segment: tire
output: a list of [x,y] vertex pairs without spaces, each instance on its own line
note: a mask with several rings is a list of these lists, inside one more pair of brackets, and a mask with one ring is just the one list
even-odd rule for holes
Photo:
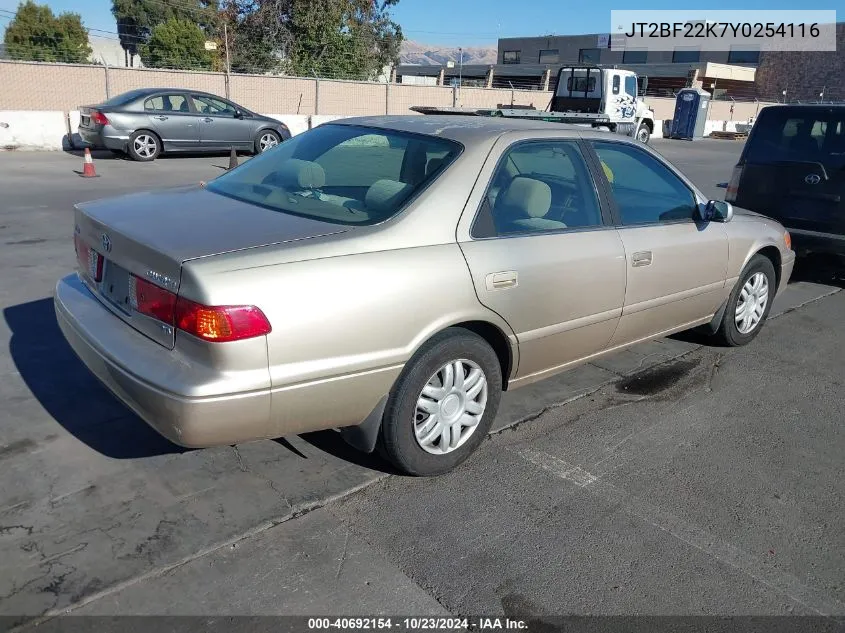
[[643,123],[639,127],[636,133],[635,138],[639,141],[645,144],[648,144],[650,139],[651,133],[650,129],[647,125]]
[[[417,476],[432,476],[449,472],[467,459],[478,447],[486,436],[498,410],[502,389],[501,367],[495,352],[483,338],[463,328],[449,328],[430,339],[406,365],[396,382],[388,398],[380,430],[379,449],[383,456],[402,472]],[[448,381],[441,369],[450,365],[453,377],[457,375],[454,368],[459,362],[465,377],[469,379],[479,370],[481,374],[468,390],[462,392],[456,384],[443,396],[442,388]],[[418,400],[438,410],[438,414],[429,414],[418,407]],[[450,416],[451,424],[441,424],[443,414]],[[468,402],[476,403],[468,412],[463,405]],[[476,424],[462,425],[468,418],[476,420]],[[454,438],[454,448],[447,442],[447,438]],[[433,439],[424,445],[423,440],[434,435]],[[422,394],[425,387],[428,395]]]
[[255,154],[260,154],[276,146],[282,142],[281,136],[273,130],[265,129],[258,132],[254,142]]
[[[748,344],[756,337],[762,328],[769,314],[776,289],[776,278],[774,266],[768,258],[759,254],[752,257],[730,295],[728,300],[726,309],[719,327],[713,337],[720,343],[727,346],[740,346]],[[766,300],[765,305],[754,323],[741,320],[737,312],[742,309],[742,304],[752,307],[742,296],[746,286],[753,289],[755,280],[765,280]],[[762,294],[759,288],[752,292],[752,296],[757,298],[758,308]],[[744,312],[747,319],[750,312]]]
[[147,130],[138,130],[130,136],[127,148],[127,152],[133,160],[141,162],[149,162],[154,160],[161,154],[162,148],[162,140],[154,133]]

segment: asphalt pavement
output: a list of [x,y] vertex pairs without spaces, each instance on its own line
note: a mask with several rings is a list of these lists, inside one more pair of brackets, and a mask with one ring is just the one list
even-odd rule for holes
[[[385,463],[347,448],[333,432],[189,452],[168,443],[120,405],[87,372],[60,337],[50,297],[55,280],[73,268],[72,202],[132,191],[209,180],[226,168],[228,156],[163,159],[147,165],[97,155],[98,179],[80,179],[81,157],[75,154],[0,153],[0,268],[0,474],[0,613],[17,623],[55,614],[423,614],[492,613],[524,617],[542,614],[845,614],[843,431],[843,283],[838,272],[806,266],[773,308],[773,320],[750,346],[738,349],[712,348],[687,335],[652,342],[506,395],[492,435],[476,456],[451,475],[429,480],[396,477]],[[708,195],[721,198],[741,145],[732,141],[655,141]]]

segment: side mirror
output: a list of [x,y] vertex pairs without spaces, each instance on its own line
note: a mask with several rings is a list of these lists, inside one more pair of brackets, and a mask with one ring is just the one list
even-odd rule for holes
[[730,221],[733,216],[733,208],[731,204],[727,202],[718,200],[709,200],[704,207],[701,219],[705,221],[712,221],[725,223]]
[[234,113],[234,117],[240,119],[244,118],[244,114],[240,109],[236,109]]

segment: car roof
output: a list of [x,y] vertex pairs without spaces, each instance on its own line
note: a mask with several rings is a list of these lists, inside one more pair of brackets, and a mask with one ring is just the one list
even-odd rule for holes
[[139,97],[162,93],[184,93],[189,92],[193,94],[210,96],[218,98],[224,98],[209,92],[187,88],[165,87],[158,87],[154,88],[143,88],[131,90],[123,94],[133,94]]
[[330,123],[345,125],[355,125],[436,136],[459,142],[463,144],[477,142],[497,137],[506,132],[515,131],[548,131],[552,130],[561,132],[561,136],[576,137],[587,130],[576,125],[510,118],[464,115],[415,115],[408,115],[352,117],[334,120]]

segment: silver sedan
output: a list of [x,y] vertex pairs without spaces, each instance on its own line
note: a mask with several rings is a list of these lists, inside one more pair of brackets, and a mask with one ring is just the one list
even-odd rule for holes
[[153,161],[163,152],[216,152],[234,150],[261,153],[292,137],[289,129],[281,121],[258,114],[221,97],[204,92],[181,89],[150,88],[130,91],[111,98],[101,104],[80,107],[79,133],[83,140],[96,148],[103,148],[128,155],[136,161]]

